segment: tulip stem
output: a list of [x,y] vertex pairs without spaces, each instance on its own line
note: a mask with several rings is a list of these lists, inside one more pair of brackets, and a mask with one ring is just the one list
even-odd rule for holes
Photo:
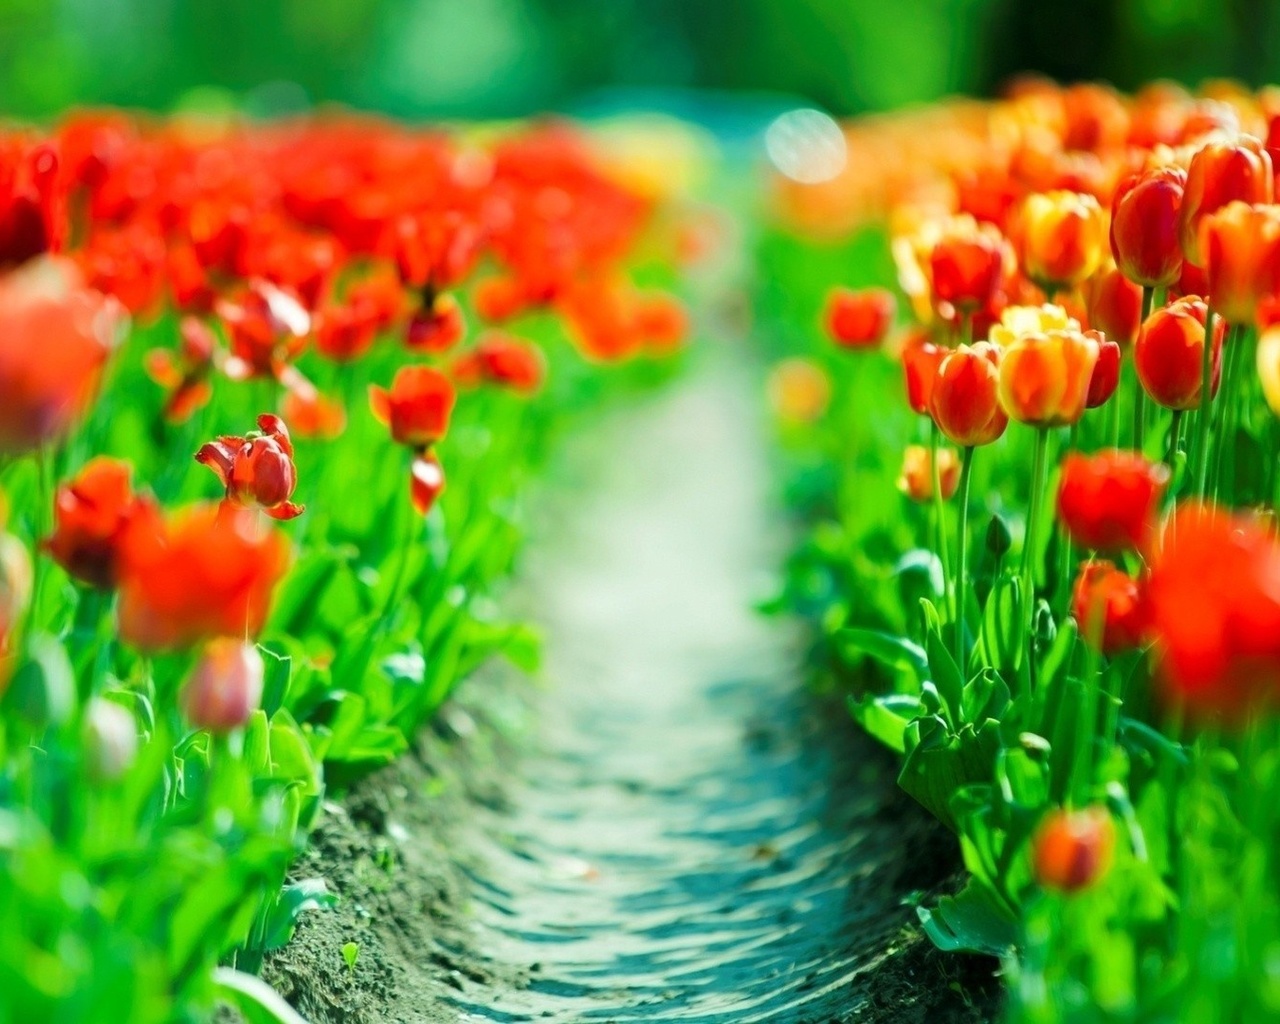
[[944,583],[944,595],[949,603],[953,624],[957,619],[955,589],[955,581],[951,574],[941,482],[939,451],[940,431],[936,422],[930,419],[930,463],[933,500],[939,559],[942,567]]
[[1172,415],[1172,419],[1169,431],[1167,451],[1164,462],[1172,474],[1175,468],[1175,462],[1181,446],[1185,416],[1185,410],[1174,409]]
[[1201,389],[1197,424],[1196,471],[1196,497],[1203,499],[1206,493],[1209,458],[1208,453],[1213,402],[1212,385],[1212,358],[1214,322],[1214,312],[1210,306],[1206,312],[1203,342],[1202,346]]
[[1031,482],[1029,509],[1025,529],[1021,565],[1021,586],[1024,605],[1024,648],[1028,661],[1028,668],[1034,678],[1032,643],[1035,605],[1035,555],[1038,539],[1038,530],[1045,480],[1047,448],[1049,436],[1047,428],[1036,428],[1036,435]]
[[956,579],[957,603],[957,613],[955,623],[955,645],[956,661],[963,677],[967,679],[967,664],[965,624],[970,586],[968,578],[968,518],[972,465],[975,449],[974,445],[963,448],[959,495],[957,543],[958,547],[958,567]]
[[[1240,385],[1239,367],[1242,360],[1240,351],[1246,344],[1245,329],[1242,325],[1232,325],[1225,340],[1224,366],[1221,386],[1223,400],[1217,403],[1215,430],[1219,439],[1213,489],[1215,500],[1227,485],[1234,483],[1234,442],[1239,406],[1237,391]],[[1228,502],[1234,496],[1228,493]]]
[[[1145,440],[1145,392],[1141,382],[1135,374],[1134,383],[1133,442],[1133,448],[1141,454]],[[1145,330],[1146,322],[1152,312],[1154,296],[1154,289],[1150,286],[1143,286],[1141,304],[1141,321],[1139,327],[1139,337]]]

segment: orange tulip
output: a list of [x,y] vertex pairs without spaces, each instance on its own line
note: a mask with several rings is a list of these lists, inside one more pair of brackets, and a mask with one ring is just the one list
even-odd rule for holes
[[1078,330],[1067,329],[1023,334],[1006,349],[1000,367],[999,390],[1000,401],[1007,414],[1017,421],[1039,427],[1047,427],[1073,424],[1079,420],[1085,409],[1090,384],[1100,348],[1098,340]]
[[1115,839],[1114,824],[1104,808],[1090,807],[1077,811],[1056,809],[1049,812],[1036,830],[1032,844],[1033,868],[1036,879],[1042,887],[1071,894],[1088,887],[1107,874],[1112,861]]
[[1280,205],[1255,205],[1234,201],[1203,218],[1200,227],[1200,249],[1208,279],[1209,297],[1214,313],[1220,315],[1230,324],[1241,325],[1253,323],[1261,299],[1280,293]]
[[0,279],[0,454],[19,455],[62,439],[87,412],[95,398],[103,368],[113,348],[123,315],[117,302],[82,286],[79,273],[71,263],[54,258],[39,258]]
[[908,401],[913,411],[922,415],[928,412],[930,398],[938,370],[949,351],[928,340],[927,336],[918,336],[909,340],[902,349],[901,358],[904,371]]
[[166,519],[155,506],[145,505],[130,523],[121,545],[119,622],[121,637],[143,651],[182,649],[213,637],[255,637],[268,615],[272,591],[288,565],[288,544],[277,531],[263,528],[255,516],[234,506],[194,505]]
[[454,388],[448,378],[438,370],[425,366],[406,366],[397,371],[390,390],[375,386],[369,388],[371,408],[376,419],[389,426],[394,441],[416,449],[426,449],[443,437],[447,429],[455,400]]
[[999,438],[1007,428],[1008,418],[999,403],[998,390],[1000,350],[986,341],[971,346],[962,346],[949,354],[941,363],[930,397],[929,411],[939,428],[951,441],[963,448],[988,444]]
[[1032,194],[1024,200],[1018,217],[1015,237],[1024,271],[1028,278],[1050,291],[1073,286],[1091,276],[1101,263],[1106,246],[1106,219],[1100,206],[1092,195],[1060,190],[1047,193]]
[[55,530],[43,545],[50,556],[74,578],[100,589],[112,589],[116,586],[121,547],[126,532],[144,502],[132,490],[132,467],[124,461],[101,456],[87,462],[74,481],[58,486],[54,508]]
[[[924,446],[912,445],[905,450],[903,464],[898,480],[898,489],[913,501],[924,503],[932,500],[934,495],[934,484],[933,465],[930,449]],[[956,452],[949,448],[940,448],[938,454],[938,471],[941,496],[944,500],[950,499],[958,487],[960,472],[960,464]]]
[[1140,588],[1137,581],[1107,561],[1092,561],[1082,567],[1073,591],[1072,613],[1086,642],[1110,656],[1142,646],[1144,630]]
[[[1201,400],[1203,347],[1205,340],[1206,304],[1196,296],[1181,299],[1149,316],[1135,347],[1135,368],[1144,390],[1157,402],[1170,409],[1183,410],[1198,408]],[[1213,390],[1216,395],[1220,377],[1222,345],[1226,325],[1221,318],[1215,318],[1211,353]]]
[[1091,328],[1098,330],[1127,351],[1136,340],[1141,323],[1142,294],[1139,287],[1112,265],[1099,270],[1085,285],[1085,293],[1088,323]]
[[1179,238],[1186,260],[1197,266],[1204,266],[1204,254],[1201,249],[1200,226],[1202,219],[1235,199],[1250,203],[1271,203],[1274,193],[1273,170],[1270,157],[1258,139],[1242,134],[1235,142],[1210,142],[1194,154],[1188,172],[1186,190],[1179,217]]
[[1183,262],[1183,252],[1179,240],[1179,221],[1186,185],[1186,173],[1177,167],[1159,167],[1130,177],[1119,186],[1113,199],[1110,232],[1110,245],[1117,267],[1124,276],[1136,284],[1147,287],[1166,287],[1177,281]]
[[872,288],[856,291],[846,288],[835,288],[828,296],[825,314],[825,323],[828,334],[841,346],[853,349],[876,347],[882,343],[892,326],[896,315],[896,298],[884,288]]

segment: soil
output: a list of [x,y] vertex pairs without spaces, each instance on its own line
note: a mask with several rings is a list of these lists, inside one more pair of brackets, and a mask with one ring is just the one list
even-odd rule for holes
[[[291,945],[268,961],[264,975],[314,1024],[424,1024],[447,1021],[656,1022],[826,1024],[837,1022],[980,1022],[998,1013],[999,987],[991,960],[938,954],[916,928],[915,902],[959,885],[956,841],[896,787],[892,759],[858,732],[841,706],[803,691],[800,640],[789,626],[753,614],[786,541],[771,503],[755,382],[739,354],[714,348],[684,380],[569,445],[533,536],[519,600],[548,638],[544,669],[535,683],[499,667],[468,681],[408,758],[359,785],[328,813],[296,875],[323,878],[342,899],[336,910],[306,914]],[[360,951],[353,969],[341,949],[353,941]]]

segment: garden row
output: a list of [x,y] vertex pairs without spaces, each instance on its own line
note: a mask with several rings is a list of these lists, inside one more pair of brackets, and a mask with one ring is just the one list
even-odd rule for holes
[[[495,652],[531,665],[537,637],[500,616],[495,600],[519,545],[520,499],[556,429],[591,407],[601,392],[658,374],[653,360],[680,347],[685,315],[666,293],[678,252],[688,252],[657,180],[621,182],[577,133],[561,125],[519,126],[503,132],[428,132],[355,117],[255,125],[224,119],[146,120],[101,111],[72,116],[47,133],[15,127],[0,133],[0,687],[0,1021],[155,1023],[206,1018],[217,1000],[234,1003],[252,1021],[297,1018],[253,975],[266,953],[287,941],[299,911],[331,900],[320,881],[283,884],[328,796],[399,755],[458,682]],[[626,361],[635,369],[603,374],[598,364]]]
[[1275,206],[1280,94],[1217,83],[1197,95],[1157,84],[1130,98],[1101,87],[1023,81],[995,103],[957,103],[847,125],[845,171],[826,184],[777,183],[778,219],[762,246],[762,301],[782,351],[770,382],[792,461],[791,500],[806,527],[779,604],[812,622],[815,659],[867,732],[901,755],[900,785],[957,834],[970,878],[962,891],[920,907],[922,925],[940,948],[1001,956],[1012,1021],[1262,1021],[1280,1016],[1280,811],[1273,795],[1280,780],[1280,546],[1275,525],[1280,493],[1280,206]]

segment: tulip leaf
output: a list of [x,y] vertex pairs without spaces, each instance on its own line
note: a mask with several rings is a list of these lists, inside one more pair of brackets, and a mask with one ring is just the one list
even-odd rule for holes
[[1008,955],[1016,945],[1018,932],[1017,922],[998,897],[976,879],[971,879],[958,895],[943,897],[933,908],[917,907],[917,913],[923,930],[937,948],[947,952],[966,952],[1002,957]]

